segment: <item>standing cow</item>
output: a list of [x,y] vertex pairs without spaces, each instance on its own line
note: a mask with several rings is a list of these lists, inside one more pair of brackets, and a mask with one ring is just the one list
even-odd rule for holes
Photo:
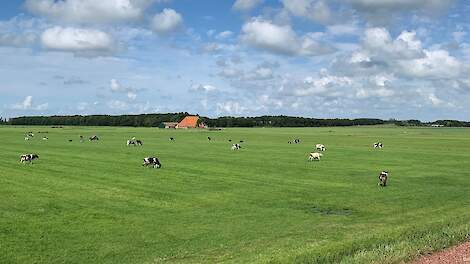
[[379,175],[379,186],[386,187],[386,185],[388,178],[388,171],[382,171]]
[[31,164],[34,160],[39,159],[39,156],[36,154],[25,154],[20,156],[20,161],[21,163],[25,163],[27,162]]
[[90,139],[88,140],[93,141],[99,141],[99,140],[98,136],[94,135],[88,138]]

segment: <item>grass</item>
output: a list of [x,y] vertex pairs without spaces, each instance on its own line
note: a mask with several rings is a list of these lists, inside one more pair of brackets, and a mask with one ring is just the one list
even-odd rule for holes
[[[388,127],[227,129],[222,131],[164,130],[146,128],[68,127],[57,129],[42,127],[0,127],[1,146],[0,153],[0,263],[269,263],[398,263],[409,260],[421,253],[430,252],[470,238],[470,129],[437,129]],[[316,143],[325,143],[327,150],[321,162],[307,162],[307,154]],[[162,162],[163,169],[142,168],[142,158],[156,154]],[[19,165],[19,154],[38,153],[41,158],[32,165]],[[49,141],[42,141],[39,133],[31,142],[23,139],[26,131],[48,131]],[[382,169],[390,171],[389,184],[386,188],[377,187],[378,174]],[[87,142],[80,144],[78,135],[90,136],[94,134],[101,136],[100,143]],[[126,147],[125,141],[133,136],[143,140],[144,147]],[[231,151],[228,139],[245,140],[240,151]],[[384,142],[384,150],[373,150],[371,146],[376,141]],[[297,137],[302,139],[302,144],[288,145],[287,141]],[[175,143],[168,140],[169,136],[175,137]],[[207,135],[216,140],[208,143]]]

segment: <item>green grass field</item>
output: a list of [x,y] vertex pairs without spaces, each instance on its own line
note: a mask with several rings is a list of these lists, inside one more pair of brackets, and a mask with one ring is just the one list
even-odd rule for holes
[[[399,128],[395,127],[227,129],[222,131],[179,131],[150,128],[68,127],[57,129],[42,127],[0,127],[0,263],[282,263],[398,263],[409,260],[421,252],[429,252],[470,238],[470,129]],[[327,149],[321,162],[307,162],[307,155],[316,143],[324,143]],[[162,170],[141,167],[143,157],[157,154],[163,165]],[[24,153],[37,153],[41,158],[32,165],[20,165],[19,156]],[[390,172],[388,187],[378,187],[378,174],[382,169]],[[125,141],[133,136],[143,140],[144,147],[126,147]],[[98,134],[101,139],[99,143],[79,142],[78,135],[88,136]],[[245,140],[240,151],[231,151],[228,139]],[[28,130],[36,133],[34,140],[24,141],[24,134]],[[384,142],[384,150],[374,150],[371,146],[376,141]],[[48,131],[49,141],[43,141],[37,131]],[[302,140],[302,144],[288,145],[287,141],[297,137]],[[175,137],[175,143],[168,140],[169,136]],[[207,135],[216,140],[209,143]]]

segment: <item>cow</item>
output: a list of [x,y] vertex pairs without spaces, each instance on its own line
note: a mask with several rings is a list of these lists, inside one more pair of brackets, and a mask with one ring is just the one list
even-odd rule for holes
[[25,137],[24,140],[26,141],[30,140],[30,137]]
[[297,144],[301,143],[300,142],[300,139],[294,139],[294,143]]
[[309,161],[313,161],[316,160],[320,161],[322,155],[323,157],[323,154],[322,153],[312,152],[313,153],[309,153],[309,158],[308,156]]
[[83,143],[84,142],[84,138],[81,134],[79,137],[80,139],[80,143]]
[[143,159],[144,161],[142,165],[143,166],[147,166],[145,167],[152,166],[154,168],[161,168],[162,166],[158,158],[156,157],[147,157]]
[[377,142],[373,144],[374,149],[377,148],[381,149],[382,147],[383,149],[383,144],[381,142]]
[[326,149],[326,147],[322,144],[316,144],[315,149],[319,151],[325,151]]
[[98,136],[94,135],[88,138],[90,139],[88,140],[93,141],[99,141],[99,140]]
[[240,140],[239,143],[244,143],[244,140]]
[[236,144],[232,144],[231,150],[237,150],[241,149],[241,145],[237,143]]
[[42,140],[48,140],[48,137],[43,137]]
[[73,142],[73,140],[71,139],[69,139],[68,142]]
[[174,141],[176,140],[172,137],[170,137],[169,140],[173,142]]
[[36,154],[24,154],[20,156],[20,161],[21,163],[25,163],[27,162],[31,164],[35,159],[39,159],[39,156]]
[[232,139],[227,140],[230,142],[232,142]]
[[384,187],[386,187],[386,185],[388,177],[388,171],[382,171],[379,175],[379,181],[378,185]]
[[133,139],[127,140],[127,146],[131,145],[136,146],[142,146],[143,144],[141,140],[134,139],[136,138],[134,137]]

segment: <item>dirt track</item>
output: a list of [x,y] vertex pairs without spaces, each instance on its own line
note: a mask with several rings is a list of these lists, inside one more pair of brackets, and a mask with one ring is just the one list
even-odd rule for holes
[[470,264],[470,242],[468,242],[457,246],[453,247],[440,252],[428,255],[425,255],[414,261],[409,264]]

